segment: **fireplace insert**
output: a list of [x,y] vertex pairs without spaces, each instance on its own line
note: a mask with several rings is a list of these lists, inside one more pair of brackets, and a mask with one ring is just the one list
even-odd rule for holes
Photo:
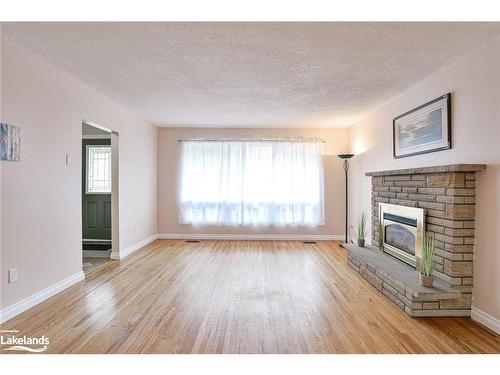
[[379,216],[380,230],[379,237],[381,250],[418,269],[419,267],[419,261],[422,252],[424,229],[424,217],[425,213],[424,209],[383,203],[379,203]]

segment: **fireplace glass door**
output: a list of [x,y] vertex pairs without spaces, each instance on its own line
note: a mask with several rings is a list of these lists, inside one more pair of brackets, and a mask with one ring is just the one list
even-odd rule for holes
[[423,209],[410,207],[387,204],[380,204],[380,215],[381,233],[380,238],[381,242],[380,246],[383,251],[416,268],[418,267],[418,258],[420,258],[423,232]]

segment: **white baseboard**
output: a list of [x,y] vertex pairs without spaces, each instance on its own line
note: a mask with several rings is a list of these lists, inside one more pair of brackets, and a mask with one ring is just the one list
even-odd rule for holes
[[18,315],[34,306],[55,295],[67,288],[85,279],[83,271],[81,271],[65,279],[18,302],[0,311],[0,323],[3,323]]
[[152,242],[158,238],[158,234],[155,234],[151,236],[128,247],[118,252],[116,251],[112,251],[110,257],[112,259],[122,259],[136,251],[147,245]]
[[471,318],[475,321],[481,324],[490,329],[496,333],[500,335],[500,320],[488,314],[474,306],[472,306],[471,311]]
[[310,240],[342,240],[345,235],[324,235],[302,234],[259,234],[255,233],[245,234],[215,234],[193,233],[159,233],[157,239],[177,239],[182,240],[197,239],[220,240],[300,240]]

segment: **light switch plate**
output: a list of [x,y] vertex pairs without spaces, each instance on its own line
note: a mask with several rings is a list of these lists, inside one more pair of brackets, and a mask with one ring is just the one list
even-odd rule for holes
[[71,165],[71,156],[70,154],[66,154],[65,157],[66,165]]

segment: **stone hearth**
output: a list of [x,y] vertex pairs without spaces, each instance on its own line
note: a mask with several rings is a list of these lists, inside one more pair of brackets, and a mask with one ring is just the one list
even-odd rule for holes
[[[351,244],[346,244],[349,265],[359,273],[394,303],[411,316],[469,316],[472,302],[475,204],[475,173],[487,167],[481,164],[456,164],[430,167],[372,172],[366,173],[372,180],[372,246],[361,248]],[[425,209],[425,218],[426,230],[434,235],[435,241],[434,270],[435,288],[422,288],[418,282],[418,273],[411,267],[390,256],[379,251],[379,202]]]

